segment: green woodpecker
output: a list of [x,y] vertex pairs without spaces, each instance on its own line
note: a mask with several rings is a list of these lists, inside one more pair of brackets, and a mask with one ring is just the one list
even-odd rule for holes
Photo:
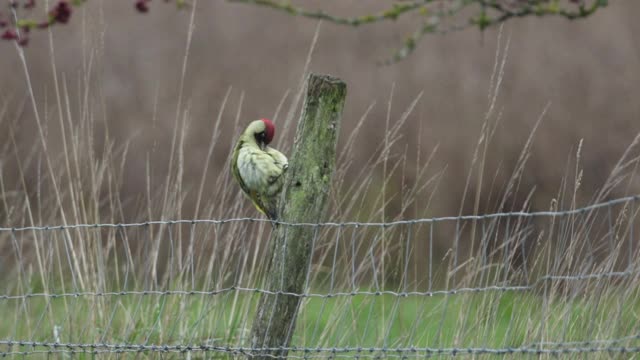
[[278,197],[283,187],[284,175],[288,167],[287,158],[280,152],[268,146],[275,134],[275,127],[269,119],[260,119],[250,123],[239,139],[234,149],[231,170],[234,177],[244,193],[254,204],[258,210],[273,220],[277,219],[277,209]]

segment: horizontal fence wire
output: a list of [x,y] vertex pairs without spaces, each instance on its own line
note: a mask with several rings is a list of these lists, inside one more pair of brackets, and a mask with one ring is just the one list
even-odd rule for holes
[[425,223],[433,223],[463,220],[480,220],[515,217],[529,218],[534,217],[560,217],[580,214],[599,209],[621,204],[640,201],[640,194],[619,198],[575,209],[566,210],[526,212],[522,211],[493,213],[481,215],[466,215],[422,218],[384,222],[357,222],[353,221],[341,222],[300,223],[248,217],[223,219],[157,220],[134,223],[111,223],[77,224],[46,226],[4,227],[0,227],[0,232],[35,231],[41,231],[62,230],[82,228],[118,228],[141,227],[152,225],[208,224],[215,225],[242,222],[262,222],[288,226],[309,226],[332,227],[388,227],[398,225],[407,225]]
[[[599,341],[612,344],[608,346],[599,346],[595,345],[579,347],[575,346],[563,347],[563,343],[556,343],[553,348],[537,345],[522,347],[498,348],[485,348],[465,347],[441,348],[415,347],[401,348],[367,347],[338,347],[334,348],[320,347],[316,348],[284,347],[266,347],[262,348],[218,346],[208,345],[157,345],[92,343],[88,344],[56,343],[24,341],[0,340],[0,345],[13,346],[21,348],[31,348],[31,351],[0,352],[0,356],[13,355],[27,355],[36,352],[43,354],[64,353],[72,354],[87,353],[93,354],[108,353],[188,353],[209,352],[233,355],[256,356],[264,356],[274,358],[298,358],[303,359],[319,357],[369,357],[373,358],[388,357],[395,357],[400,358],[439,355],[461,356],[468,355],[564,355],[579,353],[640,353],[640,346],[615,346],[615,344],[629,340],[629,336],[625,338]],[[291,353],[286,356],[275,355],[271,353],[277,351],[287,351]],[[637,340],[640,336],[635,334],[632,338]],[[295,355],[302,352],[304,355]]]
[[[127,297],[140,297],[137,304],[131,303],[128,316],[138,321],[145,316],[146,309],[140,310],[146,303],[140,298],[173,297],[201,298],[205,301],[220,305],[226,295],[252,294],[276,296],[287,296],[310,300],[319,299],[323,302],[319,311],[323,313],[329,299],[346,299],[352,307],[356,300],[375,302],[377,298],[392,297],[393,309],[386,326],[390,329],[403,298],[424,299],[443,295],[444,304],[438,330],[440,337],[450,297],[461,294],[512,293],[535,293],[546,301],[547,291],[554,286],[555,291],[566,296],[571,292],[574,300],[581,291],[590,291],[600,286],[570,286],[565,284],[595,281],[620,281],[624,290],[624,300],[618,300],[616,318],[622,320],[624,306],[635,307],[636,303],[625,305],[625,301],[637,302],[632,287],[640,276],[640,262],[635,260],[633,229],[636,212],[633,203],[640,201],[640,194],[615,199],[579,208],[567,210],[528,212],[523,211],[410,219],[385,222],[337,222],[297,223],[254,218],[204,219],[182,220],[161,220],[131,223],[90,223],[46,226],[0,227],[0,234],[10,243],[17,261],[20,286],[6,289],[0,295],[0,314],[8,314],[1,311],[4,305],[11,311],[23,311],[16,318],[29,313],[29,300],[45,299],[47,303],[40,316],[39,325],[55,299],[70,299],[74,301],[82,299],[100,298],[105,308],[112,315],[105,327],[111,327],[117,308],[126,306],[120,299]],[[242,285],[242,281],[236,280],[212,286],[188,286],[183,283],[176,288],[166,287],[167,283],[146,286],[145,280],[125,284],[120,291],[108,289],[103,285],[95,287],[103,291],[85,291],[94,287],[79,287],[76,277],[81,266],[74,262],[77,255],[71,255],[73,238],[68,232],[56,232],[60,230],[85,229],[114,229],[103,233],[97,232],[99,237],[108,232],[117,233],[122,244],[129,246],[127,232],[138,233],[151,226],[167,226],[164,231],[174,225],[190,225],[205,224],[212,225],[264,223],[270,222],[284,226],[313,226],[329,234],[335,233],[332,245],[324,248],[326,264],[331,262],[326,291],[306,291],[311,288],[308,279],[303,292],[296,292]],[[636,326],[630,326],[621,331],[608,332],[606,338],[599,338],[596,332],[590,332],[591,336],[584,340],[570,339],[563,341],[523,341],[514,346],[497,346],[485,340],[484,347],[474,343],[433,344],[424,342],[412,347],[411,342],[419,320],[428,318],[424,309],[416,309],[416,323],[402,341],[388,342],[389,330],[371,346],[348,346],[343,343],[309,343],[316,346],[293,346],[289,344],[281,347],[241,346],[247,343],[227,343],[215,340],[198,340],[191,336],[175,342],[159,340],[157,344],[152,344],[147,335],[147,341],[118,342],[107,336],[107,329],[101,336],[103,341],[91,342],[96,338],[89,335],[88,339],[75,338],[62,340],[56,335],[36,333],[29,339],[7,333],[0,323],[0,357],[23,357],[33,355],[71,357],[75,354],[115,355],[142,354],[152,356],[166,354],[177,354],[190,358],[191,354],[209,356],[291,358],[298,359],[321,358],[400,358],[470,356],[502,356],[517,355],[582,356],[588,354],[599,354],[617,357],[640,352],[640,329]],[[559,224],[549,232],[557,234],[561,246],[571,248],[573,227],[579,227],[587,240],[581,244],[586,266],[572,260],[575,266],[564,266],[566,253],[556,253],[547,270],[528,275],[526,260],[521,267],[525,276],[512,276],[515,248],[522,246],[523,258],[525,252],[522,238],[533,237],[529,224],[523,225],[511,218],[547,218],[564,217],[583,214],[590,219],[575,225],[570,217],[566,224]],[[457,272],[470,260],[459,257],[460,227],[456,222],[454,232],[450,234],[452,239],[451,249],[447,256],[451,282],[447,282],[444,289],[433,289],[433,230],[436,223],[471,221],[491,220],[489,225],[479,225],[482,239],[478,242],[482,266],[476,275],[477,282],[459,284],[456,280]],[[71,284],[56,290],[46,286],[44,291],[30,290],[27,271],[22,263],[25,257],[23,241],[38,241],[38,239],[61,240],[61,242],[47,241],[48,251],[41,254],[51,277],[56,266],[57,276],[66,271],[70,273]],[[383,268],[384,255],[374,254],[376,246],[380,246],[380,236],[363,232],[372,227],[374,232],[404,225],[408,228],[404,233],[401,229],[393,235],[397,237],[400,250],[396,253],[402,260],[397,264],[400,274],[397,290],[390,290],[379,284],[384,275]],[[164,271],[171,274],[175,259],[184,259],[175,254],[178,248],[176,235],[170,229],[165,232],[149,236],[148,240],[154,240],[159,248],[163,238],[168,249],[168,269]],[[424,270],[428,264],[428,290],[422,291],[408,286],[411,260],[413,265],[421,262]],[[428,243],[428,257],[414,254],[412,241],[419,237],[411,230],[421,224],[427,224],[429,228],[428,238],[420,240]],[[122,266],[126,265],[120,276],[135,281],[130,265],[135,263],[131,254],[126,252]],[[612,206],[632,204],[631,210],[622,215],[612,216]],[[598,294],[595,300],[596,308],[613,307],[615,301],[601,300]],[[356,273],[371,282],[371,286],[356,286]],[[348,261],[336,260],[339,246],[344,247]],[[52,257],[56,246],[64,250],[65,256]],[[607,266],[598,267],[597,255],[610,262]],[[489,255],[491,240],[500,252]],[[316,339],[319,324],[315,323],[310,339]],[[336,277],[343,275],[342,289],[336,283]],[[602,210],[598,215],[603,217],[597,221],[589,215]],[[139,263],[138,271],[143,270],[151,263]],[[199,326],[200,319],[193,323],[185,322],[186,326]],[[626,234],[622,230],[621,221],[627,221]],[[369,330],[370,312],[363,332]],[[361,231],[365,234],[356,239],[355,231]],[[600,239],[601,243],[591,243],[591,237]],[[223,320],[225,316],[216,314],[213,319]],[[54,315],[48,315],[52,323],[58,321]],[[339,274],[338,265],[339,261],[345,274]],[[497,259],[499,266],[494,268],[491,262]],[[179,270],[180,276],[185,276],[189,271]],[[307,279],[313,270],[310,265],[307,271]],[[347,231],[351,231],[351,239],[345,239]],[[621,243],[626,240],[629,248],[623,248]],[[187,237],[194,240],[194,229]],[[75,318],[70,315],[63,321],[70,321]],[[156,246],[149,241],[142,246]],[[251,322],[250,318],[243,320],[245,325]],[[77,242],[84,239],[82,235],[78,235]],[[314,245],[316,238],[320,230],[314,233]],[[0,254],[0,269],[2,269],[2,254]],[[425,279],[415,281],[425,285]],[[203,310],[200,314],[207,317],[207,312]],[[356,266],[356,258],[363,263]],[[143,255],[139,260],[149,261]],[[311,253],[317,250],[312,244]],[[606,254],[616,254],[608,259]],[[191,251],[191,262],[195,257]],[[222,306],[218,312],[226,311]],[[506,342],[498,345],[511,345]]]
[[478,293],[494,291],[500,292],[515,291],[531,291],[544,282],[554,280],[575,281],[593,279],[624,277],[640,274],[640,268],[628,271],[571,275],[548,275],[541,277],[529,285],[507,286],[465,287],[446,290],[397,292],[388,290],[372,291],[333,292],[327,293],[297,293],[278,290],[272,291],[259,288],[248,288],[236,286],[207,291],[197,290],[151,290],[129,291],[89,292],[45,293],[35,293],[16,295],[10,295],[6,294],[0,295],[0,300],[23,300],[33,298],[49,298],[53,299],[62,298],[94,297],[123,296],[133,295],[138,296],[211,296],[220,295],[236,291],[281,296],[289,296],[303,298],[327,298],[365,296],[379,296],[388,295],[396,297],[409,297],[414,296],[431,297],[441,295],[452,295],[464,293]]

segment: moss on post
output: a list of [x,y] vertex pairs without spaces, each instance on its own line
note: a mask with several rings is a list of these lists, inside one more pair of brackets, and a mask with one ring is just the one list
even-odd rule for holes
[[[346,86],[344,82],[329,76],[311,74],[307,80],[306,95],[300,120],[298,124],[294,147],[279,205],[279,220],[284,222],[305,223],[316,223],[322,220],[335,165],[336,145],[343,107],[346,95]],[[280,225],[273,228],[270,239],[271,251],[265,288],[271,292],[294,293],[299,294],[304,292],[317,230],[315,226],[288,226]],[[281,294],[263,294],[260,299],[251,334],[251,347],[256,348],[271,348],[288,347],[294,331],[301,297]],[[283,350],[254,352],[253,357],[263,358],[286,357],[289,351]]]

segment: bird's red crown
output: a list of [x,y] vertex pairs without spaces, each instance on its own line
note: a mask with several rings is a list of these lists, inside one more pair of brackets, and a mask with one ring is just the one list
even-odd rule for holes
[[264,118],[262,119],[261,119],[265,125],[265,143],[268,144],[272,141],[275,134],[275,127],[272,121],[268,119]]

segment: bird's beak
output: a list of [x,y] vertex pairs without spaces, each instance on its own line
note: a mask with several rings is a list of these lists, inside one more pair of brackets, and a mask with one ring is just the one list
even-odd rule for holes
[[265,142],[261,141],[260,140],[259,145],[260,149],[263,151],[265,151],[266,147],[266,146]]

